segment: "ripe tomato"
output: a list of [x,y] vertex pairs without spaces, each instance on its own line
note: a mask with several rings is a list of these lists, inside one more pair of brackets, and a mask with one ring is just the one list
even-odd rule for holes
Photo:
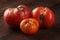
[[53,12],[51,12],[53,11],[46,7],[38,7],[36,8],[32,11],[32,17],[38,20],[41,24],[43,26],[46,28],[49,28],[53,25],[55,17]]
[[6,10],[5,11],[3,16],[5,23],[7,23],[9,26],[14,27],[18,27],[21,21],[22,20],[26,18],[29,18],[30,16],[30,11],[27,6],[23,5],[20,5],[16,8],[9,8]]
[[38,30],[39,26],[39,22],[36,20],[32,18],[29,18],[22,20],[20,24],[20,28],[24,33],[29,34],[35,34]]

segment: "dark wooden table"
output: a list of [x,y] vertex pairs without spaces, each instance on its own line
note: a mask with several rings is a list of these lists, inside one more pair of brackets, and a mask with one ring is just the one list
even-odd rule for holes
[[[58,0],[1,0],[0,3],[0,40],[60,40],[60,1]],[[8,25],[5,24],[3,20],[3,16],[4,10],[10,7],[18,7],[16,6],[20,4],[24,4],[27,5],[30,9],[32,12],[32,8],[33,9],[38,6],[45,6],[50,8],[54,11],[55,15],[55,22],[51,29],[38,29],[40,30],[36,33],[38,34],[32,35],[27,35],[22,32],[19,30],[20,31],[12,30],[10,29]]]

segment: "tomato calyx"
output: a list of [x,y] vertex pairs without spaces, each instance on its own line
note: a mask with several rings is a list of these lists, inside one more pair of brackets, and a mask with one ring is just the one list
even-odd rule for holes
[[30,21],[26,21],[24,24],[25,28],[27,24],[28,25],[29,24],[30,26],[31,22]]
[[25,13],[25,11],[23,7],[22,6],[18,6],[17,9],[20,10]]

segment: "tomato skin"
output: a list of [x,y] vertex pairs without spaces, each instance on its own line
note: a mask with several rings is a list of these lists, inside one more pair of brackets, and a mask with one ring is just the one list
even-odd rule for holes
[[[21,19],[20,20],[20,15],[18,18],[18,14],[22,12],[17,11],[18,9],[16,8],[11,8],[7,9],[4,13],[4,17],[3,15],[4,21],[4,22],[10,26],[14,27],[18,25]],[[18,13],[17,14],[17,12],[18,12]],[[15,11],[15,10],[16,10],[16,11]]]
[[[32,11],[32,17],[36,19],[40,22],[41,26],[45,27],[46,28],[51,28],[54,22],[55,18],[55,16],[53,12],[51,12],[53,11],[46,7],[38,7],[36,8]],[[41,14],[43,16],[41,20],[39,17],[41,17]],[[43,13],[41,12],[44,11]]]
[[[4,20],[5,23],[12,27],[18,27],[20,24],[21,20],[26,19],[24,18],[29,18],[30,16],[30,11],[27,6],[24,5],[20,7],[25,8],[21,10],[24,10],[24,12],[17,8],[9,8],[6,10],[5,11],[3,16]],[[26,7],[23,7],[24,6]],[[27,12],[27,10],[28,10],[28,11]]]
[[23,20],[22,20],[20,24],[20,29],[25,33],[31,35],[29,34],[34,34],[38,31],[39,27],[39,22],[36,20],[32,18],[28,18]]
[[51,28],[54,23],[55,17],[54,13],[53,12],[53,11],[48,8],[46,8],[47,11],[45,15],[44,16],[45,18],[43,22],[43,26],[45,26],[47,28]]

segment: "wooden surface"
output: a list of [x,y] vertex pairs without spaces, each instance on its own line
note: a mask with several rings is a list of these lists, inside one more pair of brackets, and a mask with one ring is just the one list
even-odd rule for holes
[[[54,1],[50,0],[51,1],[47,0],[41,0],[43,1],[39,0],[35,1],[37,0],[29,0],[31,1],[27,0],[1,0],[0,3],[0,40],[60,40],[60,1],[58,0],[52,0]],[[55,22],[51,29],[38,29],[40,30],[36,33],[38,34],[32,35],[27,35],[22,32],[19,30],[18,31],[14,30],[14,31],[10,29],[8,25],[5,24],[3,20],[3,16],[4,10],[10,7],[18,7],[16,6],[20,4],[24,4],[27,5],[30,9],[32,12],[32,8],[33,9],[38,6],[46,6],[50,8],[54,11],[55,15]]]

